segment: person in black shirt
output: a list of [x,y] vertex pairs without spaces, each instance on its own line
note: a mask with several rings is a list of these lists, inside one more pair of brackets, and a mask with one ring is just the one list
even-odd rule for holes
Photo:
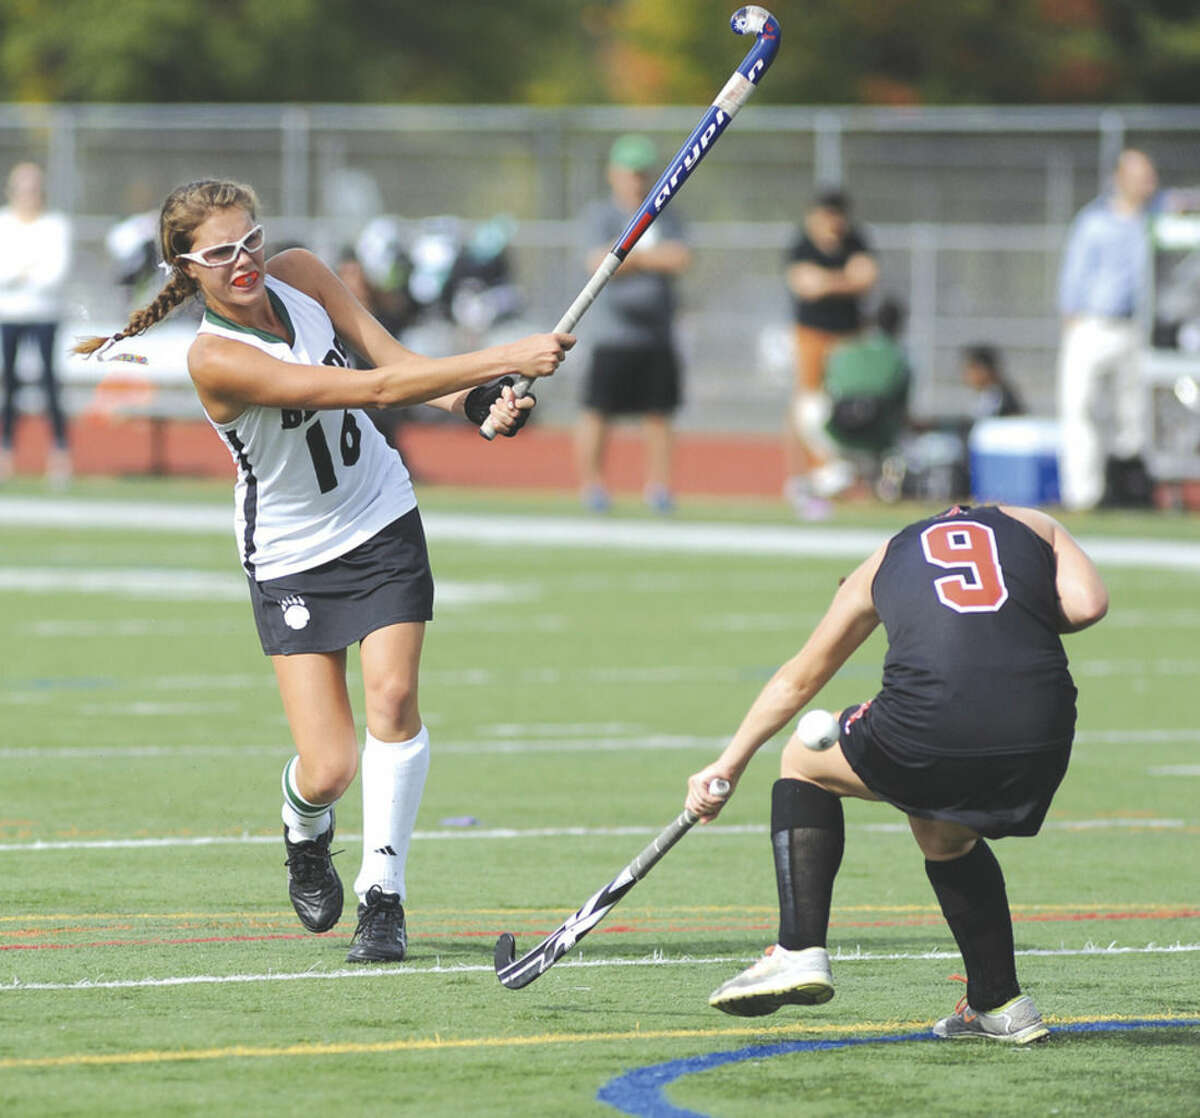
[[743,1017],[771,1013],[784,1004],[816,1004],[834,996],[826,942],[832,888],[845,845],[841,797],[887,801],[904,812],[925,859],[926,872],[965,962],[968,992],[959,1009],[933,1026],[936,1035],[953,1038],[975,1036],[1023,1044],[1048,1035],[1041,1015],[1017,983],[1011,919],[1003,874],[985,839],[1037,833],[1068,764],[1074,728],[1076,692],[1059,635],[1091,626],[1107,612],[1108,594],[1092,562],[1062,526],[1041,511],[1007,506],[955,507],[898,532],[842,582],[826,614],[799,653],[774,674],[717,760],[688,779],[687,808],[707,821],[725,804],[707,791],[717,776],[735,786],[752,755],[805,706],[882,621],[888,642],[881,689],[873,699],[840,712],[837,742],[819,753],[793,736],[782,754],[781,779],[773,786],[771,828],[780,905],[779,939],[764,958],[714,991],[709,1004]]
[[[605,466],[612,425],[624,417],[638,417],[645,444],[645,503],[656,513],[669,514],[675,509],[672,485],[674,430],[673,417],[683,400],[684,371],[675,334],[679,282],[692,265],[692,253],[677,209],[664,211],[628,255],[606,291],[590,311],[588,332],[593,348],[583,387],[582,407],[575,430],[575,451],[583,504],[590,512],[607,513],[613,504],[605,482]],[[579,223],[586,250],[587,275],[599,265],[639,207],[659,170],[660,158],[650,138],[637,132],[619,136],[610,147],[607,171],[608,195],[588,205]]]
[[824,428],[831,407],[823,389],[827,355],[837,343],[857,334],[861,326],[860,300],[876,283],[879,270],[862,233],[850,223],[850,200],[841,190],[828,190],[818,195],[806,212],[802,228],[787,251],[785,276],[794,309],[795,377],[784,442],[786,477],[785,494],[800,515],[812,520],[828,514],[828,506],[820,494],[819,470],[833,454]]

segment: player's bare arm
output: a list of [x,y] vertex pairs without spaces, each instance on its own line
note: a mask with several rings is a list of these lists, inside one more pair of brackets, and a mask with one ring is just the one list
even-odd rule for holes
[[[350,373],[338,366],[308,366],[285,362],[231,339],[205,335],[198,337],[188,352],[188,369],[201,400],[210,416],[218,422],[230,422],[250,406],[324,409],[399,406],[428,402],[453,393],[461,393],[510,373],[535,378],[552,374],[574,340],[570,335],[534,335],[511,344],[461,356],[435,359],[418,356],[395,342],[394,359],[381,367]],[[334,292],[333,305],[353,323],[356,315],[352,306],[338,301],[335,289],[325,289]],[[348,330],[347,341],[353,346],[363,338]],[[321,286],[315,285],[305,292],[316,298]],[[346,291],[346,299],[361,307]],[[330,317],[341,334],[337,317]]]
[[686,806],[704,820],[717,815],[726,800],[713,797],[707,788],[715,777],[727,780],[733,789],[754,754],[805,707],[879,624],[871,593],[872,582],[886,549],[882,546],[841,583],[827,611],[799,652],[777,670],[753,703],[731,741],[717,761],[689,778]]
[[1062,617],[1061,631],[1065,633],[1077,632],[1101,620],[1107,613],[1109,598],[1106,586],[1094,564],[1066,529],[1054,518],[1037,509],[1001,505],[1001,511],[1027,525],[1051,545],[1056,559],[1056,585]]
[[267,263],[267,272],[314,298],[324,307],[338,336],[353,350],[364,357],[376,368],[401,362],[415,355],[392,336],[345,285],[339,276],[314,254],[303,248],[287,250],[272,257]]
[[[458,378],[468,382],[454,388],[464,391],[502,375],[522,375],[534,378],[553,374],[565,354],[575,343],[574,337],[567,334],[535,334],[512,343],[453,358],[429,358],[414,352],[392,337],[326,264],[306,249],[293,249],[273,257],[267,266],[269,272],[313,297],[324,306],[339,337],[370,361],[377,371],[425,372],[431,366],[482,365],[486,374],[481,381],[473,370]],[[441,395],[403,402],[442,403]]]
[[321,409],[400,406],[422,403],[451,391],[483,384],[512,370],[509,362],[476,354],[462,359],[451,358],[392,365],[377,369],[348,372],[343,367],[300,365],[282,361],[232,339],[202,335],[190,346],[187,368],[208,414],[217,422],[230,422],[250,406]]
[[[380,370],[396,367],[417,371],[437,360],[457,363],[475,356],[494,363],[493,370],[481,380],[475,379],[419,400],[396,401],[395,403],[425,403],[464,416],[463,402],[471,388],[503,375],[538,377],[552,374],[565,351],[574,346],[574,337],[564,334],[541,334],[460,358],[430,359],[414,353],[389,334],[328,266],[312,253],[302,249],[292,249],[273,257],[267,266],[269,272],[314,298],[324,306],[340,338]],[[519,406],[509,403],[506,396],[505,403],[496,409],[503,430]],[[531,400],[524,409],[534,406]]]

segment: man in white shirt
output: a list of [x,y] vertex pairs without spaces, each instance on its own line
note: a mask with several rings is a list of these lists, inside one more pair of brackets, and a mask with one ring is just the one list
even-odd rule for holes
[[0,346],[3,363],[3,406],[0,424],[0,481],[11,475],[13,468],[12,449],[17,417],[17,350],[25,338],[32,340],[40,352],[46,411],[51,422],[54,442],[48,461],[48,475],[61,483],[70,476],[66,418],[60,403],[54,364],[54,346],[61,313],[61,292],[70,262],[70,225],[62,215],[45,211],[44,177],[41,168],[29,162],[14,165],[8,178],[8,206],[0,211]]
[[1063,504],[1072,510],[1097,507],[1105,495],[1105,456],[1132,462],[1143,453],[1145,437],[1145,396],[1138,363],[1142,339],[1137,316],[1146,287],[1148,215],[1154,208],[1159,185],[1154,164],[1141,150],[1125,149],[1116,163],[1111,190],[1087,205],[1071,224],[1059,278],[1059,309],[1064,323],[1058,373],[1059,412],[1061,423],[1060,480]]

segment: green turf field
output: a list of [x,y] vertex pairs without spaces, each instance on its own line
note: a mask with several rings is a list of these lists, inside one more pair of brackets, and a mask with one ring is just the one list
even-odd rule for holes
[[[745,1021],[708,1009],[707,994],[774,940],[774,889],[766,822],[777,749],[764,751],[717,824],[691,833],[578,948],[528,989],[508,992],[494,978],[491,947],[504,930],[526,951],[608,880],[680,809],[686,776],[713,756],[771,671],[798,647],[852,559],[788,554],[779,540],[876,539],[932,508],[847,509],[824,528],[793,525],[777,506],[686,505],[666,533],[631,503],[600,531],[565,499],[424,492],[440,607],[427,639],[421,698],[435,753],[409,869],[410,960],[401,966],[349,969],[343,960],[354,917],[324,937],[304,935],[288,905],[279,818],[279,772],[290,750],[271,671],[258,648],[233,548],[226,487],[194,483],[81,483],[59,496],[28,482],[0,491],[0,1002],[0,1113],[7,1115],[601,1115],[606,1113],[736,1115],[915,1115],[954,1109],[982,1115],[1172,1115],[1197,1114],[1200,1085],[1200,729],[1192,699],[1200,676],[1200,519],[1130,513],[1067,521],[1084,541],[1097,540],[1114,605],[1102,625],[1067,640],[1081,699],[1077,753],[1042,836],[996,843],[1014,908],[1020,975],[1057,1034],[1030,1050],[925,1041],[930,1022],[954,1008],[961,966],[901,817],[882,805],[847,803],[847,851],[833,901],[834,1001]],[[831,708],[874,693],[884,646],[876,635],[825,691]],[[358,866],[358,784],[339,807],[339,868],[348,883]],[[130,512],[117,527],[83,509]],[[164,513],[183,510],[196,520],[170,530]]]

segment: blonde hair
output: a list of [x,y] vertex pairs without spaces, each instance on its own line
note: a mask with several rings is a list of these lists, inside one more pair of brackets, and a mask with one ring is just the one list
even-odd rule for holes
[[159,220],[159,248],[165,265],[170,268],[169,278],[159,293],[147,306],[131,313],[125,327],[114,335],[83,338],[73,348],[73,352],[86,356],[113,342],[139,335],[163,319],[198,290],[198,283],[178,263],[178,255],[191,251],[194,231],[216,211],[235,208],[242,209],[253,219],[257,217],[258,199],[252,187],[230,180],[205,179],[185,184],[172,191],[163,203]]

